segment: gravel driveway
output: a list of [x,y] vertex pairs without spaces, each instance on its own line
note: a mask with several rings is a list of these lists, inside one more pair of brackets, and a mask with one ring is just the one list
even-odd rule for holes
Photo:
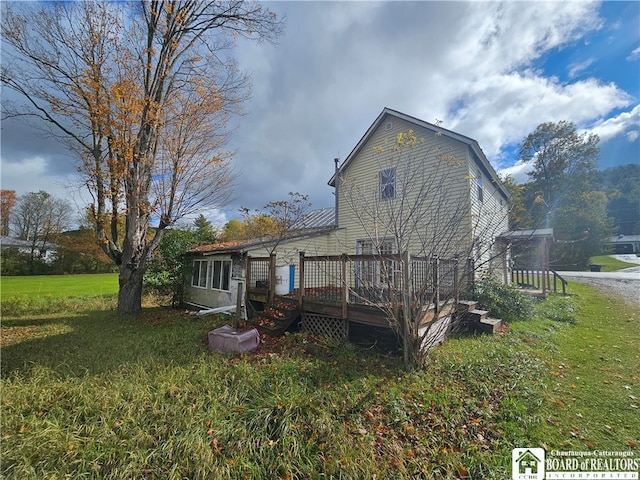
[[616,296],[635,306],[640,306],[640,266],[626,269],[615,272],[558,272],[570,282],[584,283],[592,286],[607,294]]

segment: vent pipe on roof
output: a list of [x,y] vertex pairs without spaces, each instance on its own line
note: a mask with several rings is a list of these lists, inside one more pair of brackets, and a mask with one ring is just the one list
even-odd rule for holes
[[339,168],[338,166],[339,162],[339,158],[334,158],[335,170],[335,176],[334,193],[335,197],[334,218],[334,224],[337,229],[338,226],[338,187],[340,182],[338,174]]

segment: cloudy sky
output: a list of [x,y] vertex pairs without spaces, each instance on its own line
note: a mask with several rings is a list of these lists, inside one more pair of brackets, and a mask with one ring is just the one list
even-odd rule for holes
[[[217,224],[238,216],[238,207],[258,208],[272,200],[285,199],[291,190],[309,195],[313,208],[333,206],[332,188],[326,184],[333,172],[335,156],[344,159],[385,106],[430,122],[442,120],[442,126],[477,140],[496,170],[526,181],[526,167],[517,162],[517,144],[541,122],[571,120],[582,130],[597,133],[601,139],[601,168],[640,161],[640,1],[591,3],[581,1],[543,2],[379,2],[275,2],[267,5],[280,15],[286,15],[286,30],[276,46],[241,41],[234,52],[240,67],[252,74],[253,99],[245,105],[246,115],[236,119],[231,148],[237,151],[234,162],[239,173],[234,198],[220,211],[206,213]],[[20,194],[41,189],[81,204],[85,201],[77,190],[65,188],[74,178],[74,167],[63,147],[12,121],[2,122],[1,175],[2,188],[15,190]]]

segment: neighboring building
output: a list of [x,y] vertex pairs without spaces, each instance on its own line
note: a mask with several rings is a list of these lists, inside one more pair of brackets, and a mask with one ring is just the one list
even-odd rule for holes
[[608,238],[605,244],[611,247],[615,254],[634,254],[640,253],[640,235],[620,235]]
[[[506,263],[496,241],[498,235],[508,230],[508,206],[510,197],[476,141],[464,136],[399,112],[385,108],[341,165],[336,160],[336,171],[328,183],[336,189],[336,209],[325,209],[314,212],[275,249],[277,266],[289,266],[294,273],[291,287],[298,287],[297,270],[299,251],[309,256],[407,253],[421,257],[462,258],[460,265],[467,266],[470,255],[475,270],[484,273],[494,265],[501,272]],[[189,253],[194,270],[186,291],[187,302],[212,308],[235,304],[238,282],[244,282],[246,277],[246,257],[267,257],[273,246],[271,239],[256,239],[240,242],[200,247]],[[358,281],[381,278],[380,271],[359,266],[356,274]]]
[[16,250],[22,254],[31,255],[33,251],[33,258],[38,258],[49,264],[55,260],[57,245],[47,242],[42,245],[40,241],[35,244],[31,241],[18,239],[18,238],[7,236],[0,236],[0,246],[1,250],[10,249]]

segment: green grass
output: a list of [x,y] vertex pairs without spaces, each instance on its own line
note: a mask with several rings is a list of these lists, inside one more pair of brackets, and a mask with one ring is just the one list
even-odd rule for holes
[[621,261],[612,257],[608,255],[602,255],[600,256],[595,256],[590,258],[590,264],[595,264],[602,266],[601,272],[611,272],[627,268],[640,266],[638,264],[630,263]]
[[544,402],[539,414],[544,418],[539,434],[546,444],[562,450],[599,450],[622,451],[637,447],[640,442],[640,347],[640,314],[637,309],[596,292],[584,285],[571,283],[572,293],[579,295],[580,307],[575,316],[575,324],[568,328],[562,328],[552,336],[551,348],[545,359],[550,375]]
[[118,274],[87,274],[85,275],[54,275],[32,276],[0,276],[0,299],[3,316],[55,313],[85,310],[89,308],[105,309],[114,307],[118,291]]
[[1,473],[4,478],[159,478],[168,479],[379,478],[510,479],[511,448],[544,445],[550,448],[627,450],[637,444],[640,420],[631,403],[640,390],[638,341],[638,314],[633,309],[571,283],[572,303],[556,297],[540,311],[541,319],[512,323],[508,335],[469,336],[452,339],[434,350],[425,369],[405,369],[399,357],[340,343],[314,340],[300,333],[266,341],[255,354],[225,355],[209,352],[203,340],[207,331],[225,322],[224,318],[196,317],[171,309],[147,308],[139,318],[124,318],[104,309],[2,318],[2,394]]
[[18,296],[35,296],[56,297],[60,298],[72,296],[80,296],[85,297],[118,294],[118,274],[108,274],[64,275],[22,276],[0,276],[0,299],[4,300]]

